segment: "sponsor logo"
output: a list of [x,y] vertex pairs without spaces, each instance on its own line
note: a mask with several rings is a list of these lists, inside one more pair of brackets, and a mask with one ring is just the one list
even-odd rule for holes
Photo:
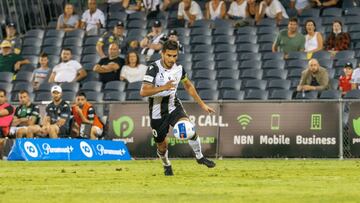
[[241,125],[243,130],[245,130],[247,126],[248,126],[252,119],[252,117],[251,116],[246,114],[241,114],[243,115],[239,115],[237,118],[238,123]]
[[54,148],[56,147],[51,147],[48,143],[44,143],[42,146],[43,151],[44,149],[44,153],[45,155],[49,155],[51,153],[71,153],[73,151],[73,147],[71,146],[64,147],[60,148],[61,147]]
[[134,123],[131,117],[127,116],[123,116],[117,119],[118,120],[113,120],[113,129],[116,136],[121,137],[127,137],[133,132],[134,128]]
[[105,147],[103,145],[99,144],[96,147],[97,151],[99,156],[108,155],[118,155],[123,156],[126,152],[126,150],[124,149],[120,149],[116,150],[112,149],[105,149]]
[[38,157],[39,154],[37,149],[35,145],[32,143],[28,141],[27,140],[24,144],[24,146],[26,153],[30,156],[34,158]]
[[93,152],[90,146],[87,142],[83,141],[81,142],[80,143],[80,148],[82,152],[85,156],[89,158],[93,157]]
[[357,136],[360,136],[360,117],[356,119],[353,119],[353,127],[354,131]]

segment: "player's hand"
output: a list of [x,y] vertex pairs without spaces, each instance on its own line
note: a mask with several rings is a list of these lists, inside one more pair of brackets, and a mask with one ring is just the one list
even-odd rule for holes
[[169,80],[164,86],[165,90],[175,90],[175,86],[174,82],[176,81],[172,80]]
[[20,65],[21,67],[20,62],[16,62],[14,66],[15,70],[15,71],[19,71],[20,69]]
[[210,114],[213,113],[215,113],[215,110],[212,108],[205,104],[200,107],[205,111]]

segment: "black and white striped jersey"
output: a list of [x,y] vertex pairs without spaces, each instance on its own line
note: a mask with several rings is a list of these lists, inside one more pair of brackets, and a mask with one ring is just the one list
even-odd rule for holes
[[174,80],[175,88],[174,90],[169,90],[158,93],[149,97],[150,118],[155,119],[161,119],[164,115],[169,114],[177,108],[182,106],[181,102],[176,96],[176,91],[178,86],[181,81],[187,78],[186,73],[184,69],[181,65],[174,64],[171,69],[165,69],[161,63],[161,60],[158,60],[149,65],[148,69],[144,77],[143,82],[152,84],[157,87],[165,85],[169,80]]

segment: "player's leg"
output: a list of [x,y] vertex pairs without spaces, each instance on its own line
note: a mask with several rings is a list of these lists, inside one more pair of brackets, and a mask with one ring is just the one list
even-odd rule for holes
[[96,126],[92,126],[91,129],[90,135],[90,139],[95,140],[100,136],[102,135],[103,131],[104,130]]
[[167,176],[172,176],[173,174],[171,164],[168,157],[168,144],[166,138],[168,132],[169,126],[169,122],[168,124],[167,119],[152,119],[151,122],[153,137],[157,145],[157,154],[162,162],[164,169],[164,174]]
[[58,126],[56,125],[50,125],[49,130],[49,132],[48,133],[50,138],[58,138],[58,134],[60,130]]

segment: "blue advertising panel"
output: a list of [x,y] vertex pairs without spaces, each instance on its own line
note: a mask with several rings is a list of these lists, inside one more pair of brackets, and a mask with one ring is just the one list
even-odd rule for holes
[[125,144],[120,141],[98,140],[69,139],[68,139],[17,139],[10,152],[7,160],[22,160],[29,161],[52,160],[131,160],[131,157]]

